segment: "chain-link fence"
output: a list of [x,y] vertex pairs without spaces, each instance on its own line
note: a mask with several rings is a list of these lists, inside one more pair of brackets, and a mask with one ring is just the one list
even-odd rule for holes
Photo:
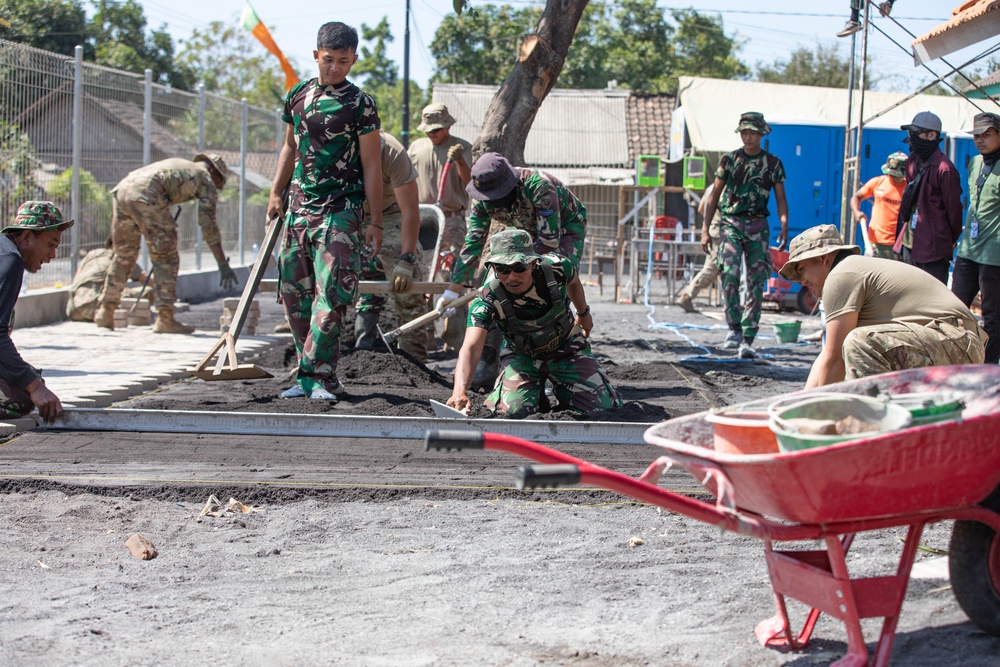
[[[235,266],[252,261],[263,235],[270,182],[275,172],[281,125],[276,110],[261,109],[204,92],[191,93],[152,83],[150,77],[83,63],[79,54],[76,59],[0,40],[0,221],[10,221],[20,203],[31,198],[52,200],[78,223],[65,235],[56,260],[28,278],[28,288],[69,285],[81,255],[104,244],[111,228],[111,189],[129,173],[145,164],[170,157],[192,158],[198,152],[219,153],[228,165],[229,178],[218,203],[218,220],[225,251]],[[201,268],[203,252],[196,202],[185,204],[178,220],[182,271]],[[207,269],[215,265],[206,247]],[[149,268],[145,253],[141,261]]]

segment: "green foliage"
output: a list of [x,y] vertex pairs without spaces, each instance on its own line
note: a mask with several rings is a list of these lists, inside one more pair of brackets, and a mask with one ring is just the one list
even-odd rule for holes
[[40,190],[33,177],[33,172],[41,166],[41,161],[37,158],[29,137],[16,126],[0,120],[0,204],[2,208],[0,212],[4,220],[10,219],[22,201],[38,198]]
[[184,42],[176,60],[182,67],[197,73],[198,79],[208,91],[236,100],[246,97],[250,105],[270,109],[281,105],[285,97],[285,78],[279,62],[241,25],[234,26],[218,21],[212,21],[206,30],[195,29],[189,39]]
[[[848,85],[851,60],[849,55],[842,55],[839,46],[819,44],[813,50],[803,47],[796,48],[787,60],[777,59],[769,65],[758,63],[756,74],[758,80],[764,82],[847,89]],[[866,89],[873,89],[880,78],[872,70],[870,61],[866,73]]]
[[[80,173],[80,218],[78,222],[93,241],[102,241],[109,234],[112,215],[112,197],[88,170],[82,169]],[[46,191],[47,197],[52,200],[70,202],[72,193],[72,169],[67,169],[47,184]]]
[[96,0],[94,4],[97,10],[90,23],[88,29],[94,49],[94,61],[99,64],[140,74],[147,68],[152,70],[154,81],[186,90],[193,88],[195,80],[194,71],[175,63],[173,40],[163,28],[147,33],[147,24],[142,6],[135,0]]
[[[652,0],[622,0],[615,4],[589,4],[585,9],[557,84],[564,88],[604,88],[614,79],[619,87],[652,92],[671,92],[677,89],[677,76],[686,74],[730,78],[745,76],[749,69],[735,56],[740,44],[725,35],[721,19],[706,17],[693,10],[677,10],[667,14]],[[519,40],[534,31],[542,12],[540,7],[534,6],[515,10],[508,6],[482,5],[469,14],[444,18],[431,44],[431,50],[437,61],[436,81],[497,85],[506,79],[514,65]]]
[[73,57],[76,44],[84,44],[86,48],[91,46],[87,41],[87,21],[85,11],[79,0],[0,0],[0,38]]
[[394,87],[398,80],[398,69],[395,63],[387,57],[387,43],[391,43],[394,39],[391,33],[387,17],[384,16],[377,26],[371,28],[365,24],[361,23],[361,37],[362,41],[375,41],[372,48],[362,44],[359,60],[352,69],[352,76],[365,77],[364,85],[366,89],[378,87]]

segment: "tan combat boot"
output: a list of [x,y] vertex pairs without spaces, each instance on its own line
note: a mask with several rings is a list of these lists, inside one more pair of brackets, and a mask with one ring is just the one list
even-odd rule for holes
[[693,299],[690,295],[685,293],[680,296],[677,300],[677,304],[686,312],[691,313],[697,311],[693,303]]
[[114,330],[114,315],[116,307],[112,305],[100,305],[94,315],[93,322],[99,327]]
[[189,334],[194,332],[194,327],[185,325],[179,322],[174,319],[174,309],[171,307],[160,307],[158,310],[156,321],[153,327],[153,333],[166,333]]

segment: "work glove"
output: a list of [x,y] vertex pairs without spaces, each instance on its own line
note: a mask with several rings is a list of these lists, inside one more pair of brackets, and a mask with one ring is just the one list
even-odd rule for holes
[[392,285],[392,291],[397,292],[404,292],[408,289],[412,283],[413,263],[401,259],[396,265],[393,270],[391,279]]
[[444,318],[449,318],[455,315],[456,311],[455,308],[449,308],[448,304],[458,298],[460,295],[450,290],[445,290],[436,303],[435,308]]
[[449,160],[456,161],[462,158],[464,154],[464,146],[460,144],[456,144],[448,150],[447,157]]
[[220,286],[226,289],[230,289],[238,284],[238,278],[236,274],[229,265],[228,258],[224,262],[219,264],[220,282]]

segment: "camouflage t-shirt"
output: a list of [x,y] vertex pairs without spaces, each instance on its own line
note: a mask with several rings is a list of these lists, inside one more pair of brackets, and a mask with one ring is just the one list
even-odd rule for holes
[[321,85],[316,77],[292,87],[286,98],[282,120],[292,126],[297,148],[295,165],[289,189],[289,211],[298,214],[331,213],[363,207],[365,198],[359,141],[360,136],[380,129],[380,122],[375,104],[372,98],[347,80],[335,86]]
[[[493,235],[506,229],[523,229],[548,251],[557,251],[572,260],[574,266],[578,266],[582,254],[586,230],[586,208],[574,194],[556,178],[541,171],[521,169],[521,178],[516,188],[515,201],[510,209],[499,208],[491,202],[475,200],[470,215],[465,243],[456,261],[451,280],[457,283],[464,283],[473,277],[481,262],[487,259],[483,257],[487,239]],[[553,190],[558,201],[553,205],[551,194]]]
[[[548,300],[548,289],[540,266],[537,263],[533,273],[533,284],[524,294],[516,295],[507,293],[516,316],[520,319],[531,320],[539,318],[553,307]],[[480,295],[470,302],[467,326],[481,328],[489,330],[498,319],[497,310],[485,300],[491,291],[488,284],[480,289]],[[577,274],[577,268],[570,259],[555,253],[544,254],[541,261],[551,264],[554,278],[559,285],[559,292],[564,303],[568,300],[566,287]]]
[[720,197],[718,207],[724,217],[729,218],[751,219],[769,216],[767,204],[770,193],[775,183],[784,183],[786,176],[780,159],[764,150],[754,156],[748,156],[742,148],[723,156],[715,175],[719,179],[723,181],[725,185]]

